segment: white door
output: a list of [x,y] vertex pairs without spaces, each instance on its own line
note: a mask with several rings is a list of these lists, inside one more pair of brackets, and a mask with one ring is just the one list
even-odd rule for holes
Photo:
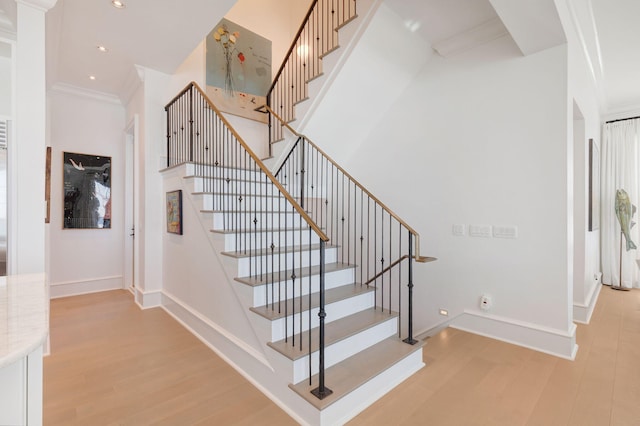
[[136,205],[135,201],[136,185],[135,171],[138,128],[138,118],[137,114],[126,129],[125,142],[125,207],[125,224],[124,228],[125,232],[124,241],[124,288],[135,291],[136,285],[136,251],[135,247],[136,213]]

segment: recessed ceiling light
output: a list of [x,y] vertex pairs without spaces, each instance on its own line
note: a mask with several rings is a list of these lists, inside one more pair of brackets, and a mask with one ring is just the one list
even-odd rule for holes
[[112,0],[112,2],[113,6],[120,9],[125,7],[125,5],[122,1],[116,0]]
[[96,77],[94,75],[90,75],[89,78],[91,80],[96,80]]
[[107,52],[108,50],[105,46],[101,45],[97,45],[99,46],[96,46],[99,51],[103,52]]

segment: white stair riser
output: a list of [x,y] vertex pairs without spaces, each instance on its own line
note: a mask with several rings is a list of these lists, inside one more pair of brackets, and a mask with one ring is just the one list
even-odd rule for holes
[[[395,316],[382,323],[330,345],[325,348],[325,368],[328,368],[365,349],[397,333],[397,317]],[[309,357],[307,356],[293,361],[293,384],[309,378]],[[314,351],[311,357],[311,374],[313,375],[318,373],[319,362],[318,357],[318,351]]]
[[[271,303],[272,299],[276,301],[284,300],[286,296],[291,297],[292,293],[293,281],[290,279],[284,279],[283,273],[283,281],[274,283],[272,292],[272,284],[253,287],[253,306],[262,306],[267,303]],[[340,271],[329,272],[325,274],[325,289],[327,290],[354,282],[354,269],[345,269]],[[309,286],[309,277],[302,277],[303,283],[302,295],[319,292],[319,275],[311,275],[311,283]],[[300,296],[298,287],[299,279],[296,279],[296,295]]]
[[191,193],[207,192],[237,194],[251,194],[260,196],[263,195],[275,195],[279,194],[279,190],[270,182],[241,181],[233,180],[227,181],[220,179],[196,178],[192,178],[190,183],[187,188]]
[[[313,308],[309,316],[309,310],[304,310],[302,314],[298,313],[277,320],[271,321],[271,341],[278,341],[283,339],[288,335],[290,336],[293,332],[298,333],[309,330],[309,317],[311,317],[311,328],[319,326],[318,308]],[[347,299],[331,303],[325,306],[325,311],[327,315],[325,319],[326,324],[369,308],[373,308],[374,304],[374,296],[373,292],[369,292]],[[302,319],[302,326],[300,323]]]
[[[322,410],[320,424],[334,425],[343,424],[379,399],[395,387],[425,366],[423,359],[423,350],[417,350],[411,354],[388,368],[339,400]],[[331,388],[328,382],[327,387]]]
[[294,209],[285,197],[269,197],[265,196],[261,197],[232,194],[231,195],[223,193],[221,194],[196,194],[201,200],[200,208],[203,210],[221,210],[222,208],[240,212],[244,210],[255,211],[274,210],[279,211],[291,211]]
[[319,244],[320,240],[319,236],[313,231],[305,230],[300,230],[291,231],[279,231],[251,232],[231,234],[225,234],[225,251],[232,252],[253,249],[270,248],[272,241],[276,247],[284,246],[289,247],[310,244]]
[[281,227],[285,228],[292,227],[300,227],[301,221],[301,216],[297,213],[278,213],[260,212],[256,213],[246,212],[228,213],[214,212],[212,225],[214,230],[222,230],[226,229],[233,230],[242,230],[261,229],[275,227]]
[[265,179],[265,174],[260,170],[248,170],[233,168],[227,168],[219,166],[196,165],[192,164],[187,164],[185,175],[186,178],[203,177],[224,177],[248,179]]
[[[309,255],[309,250],[303,250],[302,253],[298,252],[285,253],[272,256],[266,255],[256,256],[252,258],[242,258],[238,259],[238,272],[237,276],[244,277],[249,277],[261,274],[268,274],[272,271],[287,270],[295,265],[295,267],[318,266],[320,254],[319,249],[316,250],[311,250],[311,255]],[[336,262],[337,252],[337,248],[333,247],[325,249],[325,259],[326,263],[332,263]]]

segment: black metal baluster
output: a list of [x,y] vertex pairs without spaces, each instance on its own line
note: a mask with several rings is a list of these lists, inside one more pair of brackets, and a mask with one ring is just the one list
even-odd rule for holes
[[326,318],[325,306],[325,240],[320,240],[320,272],[319,311],[318,315],[319,319],[319,348],[318,352],[319,358],[319,371],[318,375],[319,381],[319,386],[311,391],[313,395],[322,400],[333,392],[325,386],[325,369],[324,365],[325,339],[325,316]]
[[381,312],[384,312],[384,300],[385,295],[384,291],[385,287],[384,276],[384,265],[385,261],[384,254],[384,213],[381,207],[381,229],[380,233],[381,237],[381,260],[380,258],[381,266],[381,293],[380,291],[381,297]]
[[408,331],[408,337],[402,341],[406,343],[413,345],[418,342],[413,337],[413,270],[413,235],[409,230],[408,235],[408,249],[409,253],[408,262],[409,262],[408,267]]

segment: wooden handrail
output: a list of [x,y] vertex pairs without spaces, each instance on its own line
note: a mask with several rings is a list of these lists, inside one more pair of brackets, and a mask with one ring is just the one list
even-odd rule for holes
[[402,219],[369,191],[359,182],[307,137],[303,134],[297,132],[267,105],[265,107],[276,119],[280,121],[283,126],[288,129],[291,133],[299,138],[304,138],[307,143],[308,143],[337,168],[341,172],[355,184],[376,203],[394,218],[412,234],[416,237],[415,245],[416,249],[415,258],[416,261],[422,263],[428,262],[432,258],[420,256],[420,237],[418,233]]
[[196,82],[191,82],[180,94],[164,107],[167,108],[180,96],[187,92],[191,86],[197,89],[209,106],[221,120],[240,144],[255,162],[262,171],[280,192],[291,204],[298,213],[318,236],[323,242],[328,242],[330,239],[309,216],[282,185],[273,175],[259,158],[240,136],[200,87]]

